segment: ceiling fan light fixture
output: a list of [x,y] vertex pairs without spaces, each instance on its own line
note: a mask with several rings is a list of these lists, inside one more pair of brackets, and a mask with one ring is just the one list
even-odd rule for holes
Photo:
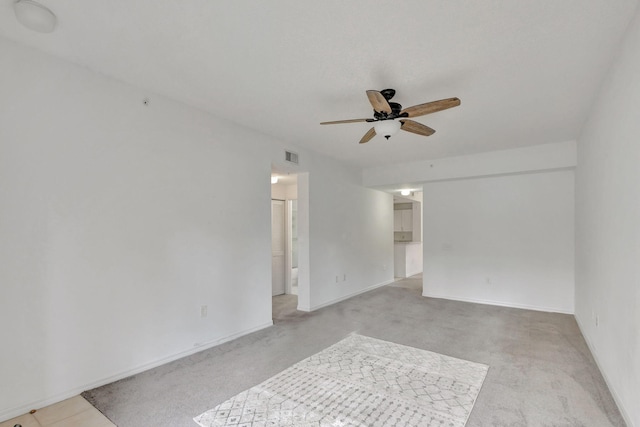
[[376,134],[384,136],[387,140],[391,136],[395,135],[399,131],[401,127],[400,121],[394,120],[380,120],[375,123],[374,127]]
[[44,33],[51,33],[55,28],[57,23],[57,19],[54,13],[49,9],[36,1],[30,0],[16,0],[14,3],[14,10],[17,20],[25,27],[37,32]]

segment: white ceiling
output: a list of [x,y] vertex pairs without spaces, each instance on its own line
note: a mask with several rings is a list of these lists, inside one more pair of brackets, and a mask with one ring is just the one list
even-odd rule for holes
[[[576,139],[592,100],[638,2],[634,0],[421,0],[396,2],[372,0],[343,1],[257,0],[228,1],[210,0],[39,0],[58,15],[58,28],[51,34],[34,33],[18,25],[12,12],[12,0],[0,0],[0,34],[139,87],[174,98],[256,130],[361,167],[365,167]],[[395,101],[407,106],[453,96],[461,98],[462,106],[415,119],[437,130],[429,139],[403,132],[386,141],[379,136],[361,146],[357,141],[372,126],[366,123],[320,126],[320,121],[370,117],[372,112],[364,90],[396,88]]]

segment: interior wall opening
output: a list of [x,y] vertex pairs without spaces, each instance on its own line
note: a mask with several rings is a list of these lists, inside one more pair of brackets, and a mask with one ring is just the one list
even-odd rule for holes
[[[303,279],[309,275],[304,266],[304,253],[308,253],[308,246],[300,245],[300,240],[307,241],[308,227],[305,221],[300,222],[299,213],[299,189],[298,174],[287,172],[272,168],[272,183],[271,188],[272,208],[272,312],[274,321],[287,314],[298,310],[301,302],[305,311],[304,307],[308,305],[308,281]],[[302,298],[299,298],[301,288],[303,289]],[[303,191],[308,186],[303,185]],[[309,181],[304,179],[303,184]],[[307,196],[302,199],[308,200]]]
[[422,213],[422,191],[413,191],[410,195],[406,196],[394,195],[394,277],[397,279],[403,279],[411,277],[419,277],[423,271],[423,249],[422,244],[423,240]]

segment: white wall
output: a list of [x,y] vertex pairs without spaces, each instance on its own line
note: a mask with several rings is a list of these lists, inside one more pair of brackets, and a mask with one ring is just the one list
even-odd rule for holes
[[576,174],[576,318],[589,345],[629,426],[640,426],[640,165],[640,122],[638,112],[640,100],[640,15],[636,13],[620,50],[595,102],[578,143],[578,165]]
[[[310,298],[310,309],[316,309],[370,289],[393,282],[393,198],[390,194],[361,187],[359,172],[349,170],[325,158],[314,156],[309,167],[309,222],[310,280],[312,284]],[[299,209],[303,201],[299,199]]]
[[[106,379],[148,366],[208,344],[270,325],[270,223],[269,219],[270,165],[262,136],[228,125],[198,111],[154,95],[149,106],[142,105],[145,93],[1,39],[0,96],[0,246],[2,297],[0,301],[0,379],[0,418],[69,396]],[[243,172],[235,186],[221,185],[242,166]],[[208,305],[208,317],[200,318],[200,305]]]
[[[270,168],[284,153],[282,144],[256,132],[232,125],[185,105],[137,89],[0,38],[0,190],[0,348],[0,420],[52,403],[94,386],[271,324],[270,197]],[[386,276],[369,264],[392,263],[392,238],[384,245],[392,220],[375,213],[382,205],[391,216],[391,196],[355,185],[352,174],[334,161],[300,151],[302,178],[298,179],[306,194],[300,195],[300,225],[311,230],[301,240],[301,249],[311,246],[315,257],[301,253],[308,286],[318,287],[314,305],[306,289],[306,303],[311,306],[340,298],[386,280]],[[349,278],[340,288],[326,285],[328,275],[345,270]],[[347,201],[359,207],[326,213],[324,206],[345,206]],[[200,318],[200,305],[208,305],[208,317]],[[310,199],[322,212],[309,212]],[[151,105],[142,105],[146,95]],[[377,227],[388,224],[388,232]]]
[[576,141],[567,141],[556,143],[549,143],[506,150],[494,151],[475,154],[390,165],[386,165],[365,169],[362,173],[364,185],[371,187],[412,188],[412,184],[435,181],[500,175],[548,170],[555,170],[575,167],[576,161]]
[[550,311],[573,313],[574,275],[574,171],[560,171],[426,183],[423,187],[423,264],[423,295],[428,296]]
[[277,183],[275,184],[271,184],[271,195],[272,199],[283,200],[293,200],[297,199],[297,184],[285,184]]
[[[298,148],[294,148],[284,145],[272,144],[271,153],[272,163],[277,170],[297,175],[299,267],[298,288],[298,310],[312,311],[380,286],[393,282],[393,196],[387,193],[363,187],[361,181],[361,171],[349,168],[330,158]],[[283,161],[285,148],[299,153],[300,167],[295,167]]]

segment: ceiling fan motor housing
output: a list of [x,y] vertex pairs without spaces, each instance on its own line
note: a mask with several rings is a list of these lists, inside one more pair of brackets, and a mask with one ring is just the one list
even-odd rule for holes
[[389,107],[391,108],[391,112],[379,111],[374,110],[374,118],[377,120],[386,120],[393,119],[401,117],[407,117],[404,115],[399,115],[402,110],[402,105],[398,103],[394,102],[389,102],[389,100],[393,98],[396,92],[394,89],[383,89],[380,93],[385,99],[388,103]]
[[403,107],[397,103],[389,103],[392,110],[391,113],[382,112],[374,111],[374,120],[390,120],[398,118],[404,118],[408,117],[408,113],[399,114]]

